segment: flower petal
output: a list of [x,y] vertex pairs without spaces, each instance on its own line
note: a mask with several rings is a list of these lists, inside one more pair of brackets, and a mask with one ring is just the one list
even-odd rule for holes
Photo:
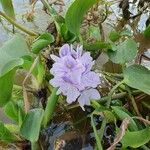
[[87,91],[83,91],[78,99],[79,104],[82,109],[85,110],[84,107],[84,105],[90,105],[90,99]]
[[97,87],[98,84],[100,84],[100,80],[99,75],[94,72],[91,71],[89,72],[88,73],[83,75],[82,78],[82,83],[83,83],[85,87],[93,87],[93,88]]
[[71,103],[75,101],[76,101],[76,100],[80,94],[81,93],[77,90],[78,89],[72,86],[68,86],[68,90],[66,95],[67,97],[66,101],[70,104]]
[[57,56],[52,54],[50,56],[52,60],[54,60],[56,62],[60,60],[61,59]]
[[95,100],[100,99],[100,95],[98,91],[95,89],[90,89],[83,91],[79,98],[78,97],[78,101],[82,109],[84,110],[84,105],[90,105],[90,100],[94,99]]
[[77,58],[80,58],[82,55],[83,50],[83,46],[77,46]]
[[71,53],[70,50],[70,46],[67,44],[63,45],[60,49],[59,54],[60,57],[63,57]]
[[94,89],[90,89],[85,92],[89,95],[90,100],[93,100],[91,99],[96,100],[100,99],[101,96],[100,95],[98,91],[99,90]]

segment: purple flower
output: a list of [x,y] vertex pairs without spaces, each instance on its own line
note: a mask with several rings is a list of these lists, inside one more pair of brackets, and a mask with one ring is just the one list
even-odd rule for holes
[[100,98],[100,94],[99,93],[95,88],[100,84],[100,80],[98,75],[95,72],[91,71],[92,67],[94,64],[94,62],[89,52],[83,52],[83,50],[82,46],[78,47],[76,51],[70,45],[66,44],[61,47],[61,48],[59,52],[59,57],[55,55],[51,55],[51,57],[55,62],[53,65],[52,69],[50,71],[53,76],[54,74],[54,78],[50,80],[50,82],[54,87],[58,87],[57,95],[61,93],[67,97],[66,101],[70,104],[71,103],[77,100],[84,111],[84,105],[90,105],[90,101],[91,99],[95,99],[95,100]]

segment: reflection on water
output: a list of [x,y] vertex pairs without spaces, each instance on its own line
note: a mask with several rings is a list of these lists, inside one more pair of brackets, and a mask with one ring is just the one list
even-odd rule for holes
[[[49,15],[45,13],[44,9],[43,11],[43,6],[41,2],[42,1],[37,1],[36,5],[35,6],[34,12],[33,14],[31,13],[32,9],[32,7],[29,3],[29,0],[13,0],[14,7],[17,21],[18,23],[23,25],[31,29],[35,30],[39,32],[41,32],[45,31],[48,26],[51,22],[51,19]],[[11,35],[12,29],[12,25],[11,25],[6,21],[4,19],[0,20],[2,21],[0,25],[0,34],[1,32],[0,39],[0,44],[1,46],[4,41],[8,40],[8,39]],[[27,19],[28,15],[33,15],[33,19],[34,17],[33,22],[28,22]],[[0,4],[0,11],[2,11],[2,8]],[[10,30],[11,32],[7,32]]]

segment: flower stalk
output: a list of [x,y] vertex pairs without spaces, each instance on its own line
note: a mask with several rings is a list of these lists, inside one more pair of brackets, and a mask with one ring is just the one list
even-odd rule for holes
[[21,25],[17,23],[12,19],[4,13],[1,11],[0,12],[0,16],[4,17],[5,19],[17,28],[31,36],[38,36],[38,34],[33,31],[32,31]]

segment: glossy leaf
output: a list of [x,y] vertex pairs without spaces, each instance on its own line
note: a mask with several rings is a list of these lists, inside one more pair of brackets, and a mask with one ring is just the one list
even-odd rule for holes
[[146,38],[150,38],[150,25],[145,29],[144,34],[144,35]]
[[8,73],[1,77],[0,78],[0,107],[2,107],[11,99],[11,95],[13,86],[13,79],[15,71],[16,70],[13,70],[9,72]]
[[54,41],[54,39],[53,35],[52,35],[48,33],[43,33],[45,34],[40,35],[32,45],[32,52],[36,54],[38,54],[40,51],[41,50],[47,46],[51,43],[55,42]]
[[14,133],[18,133],[19,135],[19,126],[17,125],[8,123],[8,124],[3,125],[13,134]]
[[14,7],[13,6],[12,0],[0,0],[0,2],[5,13],[10,17],[14,19],[15,19]]
[[28,55],[29,55],[28,47],[25,40],[22,36],[18,35],[14,35],[12,39],[5,43],[0,49],[0,76],[2,76],[14,68],[23,64],[24,62],[22,57]]
[[6,128],[2,122],[0,122],[0,140],[8,142],[11,142],[16,140],[16,137]]
[[41,86],[44,78],[45,76],[45,71],[46,71],[44,63],[40,60],[39,59],[39,63],[37,65],[37,74],[35,76],[37,79],[39,86]]
[[37,108],[32,110],[27,114],[27,117],[26,115],[25,119],[21,127],[20,131],[22,136],[28,140],[30,140],[32,142],[36,142],[38,140],[39,136],[40,128],[41,128],[41,124],[43,117],[43,111],[44,113],[43,109]]
[[139,65],[133,65],[131,66],[127,67],[129,68],[124,69],[123,73],[124,75],[124,82],[129,86],[133,88],[138,89],[148,94],[149,96],[150,94],[150,70],[149,70],[143,66]]
[[75,0],[71,5],[68,10],[66,14],[65,21],[66,19],[66,24],[69,30],[73,33],[78,36],[80,33],[80,26],[83,20],[83,18],[86,12],[95,4],[100,0]]
[[109,38],[112,42],[113,42],[117,41],[120,37],[120,34],[118,32],[114,31],[112,31],[111,33],[110,31]]
[[74,34],[70,32],[67,28],[65,23],[62,23],[60,29],[61,36],[62,36],[64,41],[67,42],[72,42],[76,39]]
[[51,94],[48,98],[47,104],[46,107],[44,114],[43,123],[44,126],[46,126],[48,122],[52,119],[55,108],[57,103],[58,97],[58,95],[56,95],[57,89],[58,88],[54,88]]
[[46,32],[46,33],[41,34],[37,39],[37,40],[42,39],[48,40],[50,43],[54,42],[54,38],[52,34]]
[[103,42],[99,41],[95,42],[90,44],[91,43],[84,43],[83,47],[87,50],[92,52],[93,51],[101,50],[102,49],[106,49],[110,48],[110,44],[108,43]]
[[129,114],[129,113],[126,112],[122,107],[116,106],[112,106],[112,108],[113,110],[120,120],[124,120],[125,118],[129,118],[130,119],[129,128],[131,131],[139,130],[138,129],[138,128],[135,122]]
[[133,60],[135,57],[137,53],[137,49],[138,45],[135,41],[131,39],[128,39],[126,40],[122,43],[121,43],[115,47],[115,50],[108,50],[108,52],[107,52],[110,59],[112,61],[115,63],[120,64],[124,64]]
[[25,115],[25,114],[21,107],[16,103],[12,101],[11,101],[8,103],[7,104],[4,109],[6,115],[11,119],[20,125],[21,125],[22,121],[23,122]]
[[122,142],[124,148],[128,147],[129,146],[133,148],[137,148],[149,142],[150,140],[150,127],[148,127],[142,130],[132,132],[126,131],[125,135],[121,141],[121,144]]
[[133,35],[132,31],[127,28],[126,28],[122,30],[120,34],[122,36],[126,36],[131,37]]

